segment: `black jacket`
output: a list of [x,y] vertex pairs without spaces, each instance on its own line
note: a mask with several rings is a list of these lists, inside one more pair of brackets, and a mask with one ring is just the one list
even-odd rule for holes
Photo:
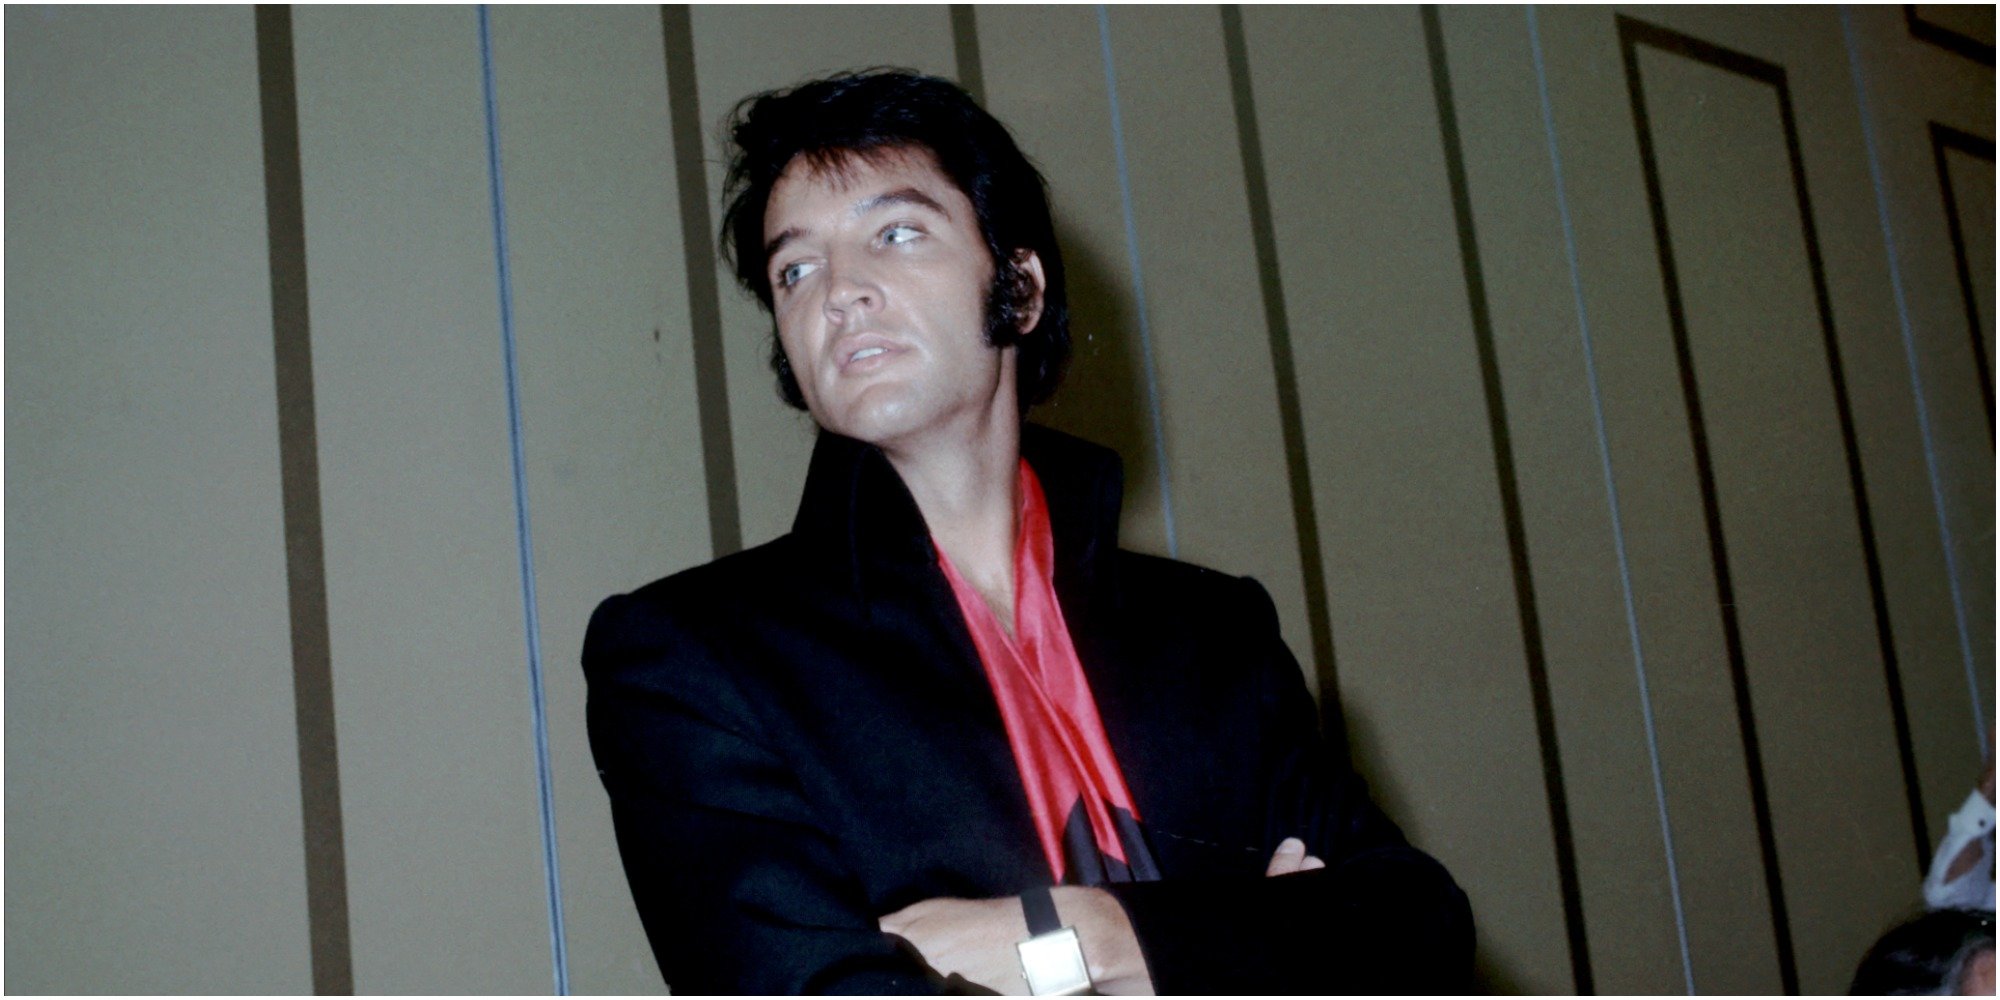
[[[914,501],[878,449],[822,433],[791,534],[603,602],[591,621],[584,650],[590,735],[638,909],[668,984],[679,993],[914,992],[944,987],[911,952],[877,930],[876,918],[926,898],[1012,895],[1051,879],[993,695]],[[1328,992],[1464,988],[1470,971],[1471,923],[1464,897],[1438,864],[1412,848],[1370,800],[1338,747],[1328,748],[1267,594],[1252,580],[1116,549],[1121,484],[1116,455],[1096,446],[1029,425],[1022,450],[1045,488],[1056,545],[1056,592],[1164,880],[1116,886],[1161,992]],[[1278,841],[1296,834],[1330,869],[1277,879],[1259,877]]]

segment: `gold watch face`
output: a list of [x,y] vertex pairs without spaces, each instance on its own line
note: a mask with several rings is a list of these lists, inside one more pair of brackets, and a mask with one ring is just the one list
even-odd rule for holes
[[1017,945],[1030,994],[1038,996],[1078,994],[1088,992],[1092,985],[1078,938],[1073,928],[1066,927],[1031,938]]

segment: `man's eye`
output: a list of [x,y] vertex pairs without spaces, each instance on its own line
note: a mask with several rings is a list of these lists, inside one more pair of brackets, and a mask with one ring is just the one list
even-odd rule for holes
[[807,263],[800,262],[787,265],[779,270],[777,277],[777,284],[783,288],[792,288],[809,273],[811,268]]
[[922,231],[911,225],[897,224],[886,228],[881,235],[881,240],[884,245],[897,245],[913,241],[922,235]]

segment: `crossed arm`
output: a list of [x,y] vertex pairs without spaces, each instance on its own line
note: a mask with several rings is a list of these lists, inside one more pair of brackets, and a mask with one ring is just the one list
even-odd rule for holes
[[[880,919],[881,930],[910,942],[934,970],[1004,994],[1023,994],[1028,992],[1014,946],[1028,935],[1019,897],[976,900],[941,898],[919,902]],[[1096,992],[1109,995],[1150,995],[1156,992],[1132,924],[1116,897],[1102,889],[1062,885],[1051,890],[1063,925],[1076,928]],[[1309,854],[1303,841],[1295,837],[1282,841],[1267,865],[1267,878],[1324,868],[1325,862]]]
[[[647,710],[649,728],[666,720],[682,753],[694,747],[702,766],[684,771],[600,751],[628,877],[661,969],[678,993],[953,992],[969,986],[1005,993],[1025,993],[1015,944],[1028,935],[1019,897],[926,900],[881,917],[869,912],[868,893],[787,786],[775,762],[739,737],[657,706]],[[1061,922],[1076,928],[1100,993],[1259,991],[1266,984],[1298,983],[1301,968],[1335,982],[1356,982],[1325,962],[1339,936],[1337,913],[1344,905],[1391,926],[1397,917],[1370,904],[1379,892],[1342,893],[1334,884],[1314,881],[1333,874],[1298,838],[1288,838],[1269,861],[1265,883],[1288,883],[1289,893],[1262,892],[1242,878],[1121,885],[1108,889],[1058,885],[1052,892]],[[1463,898],[1433,862],[1428,864],[1432,883],[1416,895],[1444,894],[1462,912]],[[1379,860],[1364,858],[1339,866],[1350,875],[1383,868]],[[1422,855],[1391,845],[1378,851],[1391,865]],[[1469,919],[1453,917],[1462,923],[1469,953]],[[1188,945],[1200,937],[1214,953]],[[1391,876],[1374,882],[1409,886]]]

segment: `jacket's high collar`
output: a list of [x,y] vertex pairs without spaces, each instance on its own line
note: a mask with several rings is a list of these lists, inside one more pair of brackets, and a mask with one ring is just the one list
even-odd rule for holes
[[[837,562],[864,601],[872,589],[915,570],[942,580],[928,528],[909,490],[879,448],[829,432],[820,431],[792,534]],[[1082,602],[1096,581],[1102,563],[1115,551],[1123,482],[1120,459],[1112,450],[1028,423],[1022,427],[1021,451],[1043,485],[1056,546],[1056,588],[1066,607]]]

